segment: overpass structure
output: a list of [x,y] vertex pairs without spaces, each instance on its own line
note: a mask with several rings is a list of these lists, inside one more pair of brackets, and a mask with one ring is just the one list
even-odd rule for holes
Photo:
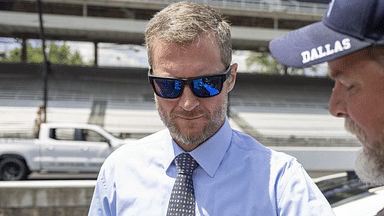
[[[96,51],[98,42],[105,42],[123,44],[137,44],[142,45],[144,41],[144,32],[148,21],[155,13],[176,0],[106,0],[102,1],[94,0],[43,0],[43,25],[46,39],[55,40],[87,41],[94,42]],[[292,0],[194,0],[197,2],[210,5],[224,14],[232,25],[232,34],[233,50],[245,50],[268,51],[268,45],[270,41],[292,30],[322,19],[327,7],[323,0],[321,4],[317,3],[310,3]],[[23,40],[39,38],[39,17],[36,11],[36,0],[15,0],[8,3],[2,3],[0,13],[0,37],[15,37]],[[97,50],[95,56],[97,63]]]

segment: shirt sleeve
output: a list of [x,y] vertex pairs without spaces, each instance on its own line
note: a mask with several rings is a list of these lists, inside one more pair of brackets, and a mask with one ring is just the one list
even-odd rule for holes
[[101,170],[97,180],[89,210],[88,215],[89,216],[109,216],[116,215],[111,212],[110,203],[107,194],[107,190],[102,170]]
[[317,186],[309,176],[301,165],[296,162],[298,161],[291,161],[291,167],[284,174],[279,180],[282,184],[279,189],[280,189],[281,193],[278,193],[277,201],[278,209],[278,215],[281,216],[335,216],[330,205]]

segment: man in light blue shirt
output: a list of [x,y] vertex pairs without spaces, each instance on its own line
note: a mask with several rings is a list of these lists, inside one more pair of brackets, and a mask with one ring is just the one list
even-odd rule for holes
[[148,77],[155,93],[155,99],[159,114],[167,129],[142,139],[131,145],[125,145],[114,152],[105,162],[99,174],[90,209],[89,215],[172,215],[169,206],[170,200],[174,203],[179,203],[177,211],[184,212],[188,205],[177,199],[185,193],[178,194],[176,179],[180,180],[179,175],[187,175],[176,168],[175,158],[187,152],[198,165],[192,175],[192,185],[185,182],[192,190],[192,214],[177,213],[173,215],[274,215],[285,216],[334,215],[328,202],[295,158],[266,148],[250,136],[231,129],[226,116],[228,93],[233,89],[236,78],[237,64],[231,64],[231,46],[230,27],[217,12],[207,6],[186,2],[179,2],[169,6],[157,14],[150,22],[146,32],[146,41],[150,67]]

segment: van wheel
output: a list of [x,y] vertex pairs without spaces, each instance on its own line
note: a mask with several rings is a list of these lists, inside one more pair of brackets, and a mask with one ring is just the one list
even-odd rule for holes
[[0,180],[10,181],[15,180],[21,180],[26,179],[29,173],[28,168],[25,163],[25,162],[17,158],[11,157],[7,157],[9,158],[4,158],[0,163]]

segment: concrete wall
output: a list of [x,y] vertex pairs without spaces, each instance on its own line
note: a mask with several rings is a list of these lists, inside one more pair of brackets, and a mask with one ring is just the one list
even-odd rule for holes
[[313,147],[283,146],[271,146],[270,148],[276,151],[283,152],[296,158],[300,164],[301,163],[307,172],[320,171],[341,172],[350,171],[354,170],[356,158],[358,153],[361,149],[361,147]]
[[82,216],[87,215],[94,189],[95,181],[93,180],[88,181],[83,180],[81,181],[31,181],[9,182],[0,182],[0,216],[52,216],[65,216],[69,215],[74,216]]

